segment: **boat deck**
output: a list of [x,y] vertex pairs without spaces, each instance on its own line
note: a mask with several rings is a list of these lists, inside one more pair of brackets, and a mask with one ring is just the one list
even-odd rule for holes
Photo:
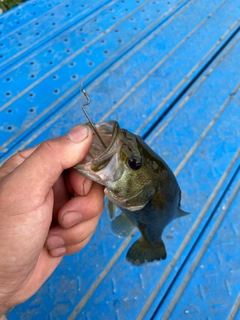
[[240,319],[240,262],[239,253],[240,241],[239,196],[240,114],[240,35],[239,31],[240,3],[235,0],[196,0],[136,1],[98,0],[94,1],[72,0],[30,0],[0,16],[0,89],[1,95],[0,118],[0,161],[2,162],[18,150],[33,146],[45,140],[65,134],[74,125],[87,122],[79,105],[85,100],[78,90],[82,82],[92,101],[89,113],[94,122],[116,120],[124,128],[143,137],[148,144],[167,162],[174,172],[182,190],[182,208],[192,214],[172,222],[164,231],[163,238],[167,252],[167,259],[137,267],[130,265],[125,258],[128,248],[139,236],[138,232],[127,238],[119,238],[111,233],[108,216],[105,210],[95,233],[90,242],[80,253],[65,257],[58,268],[38,292],[27,302],[13,309],[8,316],[9,320],[98,319],[120,320],[137,319],[172,320],[187,319]]

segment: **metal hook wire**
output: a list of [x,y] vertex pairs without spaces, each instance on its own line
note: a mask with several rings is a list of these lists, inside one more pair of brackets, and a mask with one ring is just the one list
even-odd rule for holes
[[106,150],[107,148],[107,146],[106,145],[99,134],[95,126],[91,120],[90,119],[85,109],[83,108],[86,106],[90,104],[91,102],[89,97],[87,93],[82,86],[82,83],[81,85],[81,90],[87,100],[87,102],[81,106],[84,113],[90,124],[100,141]]

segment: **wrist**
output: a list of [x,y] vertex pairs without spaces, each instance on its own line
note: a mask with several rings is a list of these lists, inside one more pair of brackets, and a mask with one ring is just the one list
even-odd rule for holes
[[1,316],[1,310],[0,313],[0,320],[7,320],[6,316],[3,314]]

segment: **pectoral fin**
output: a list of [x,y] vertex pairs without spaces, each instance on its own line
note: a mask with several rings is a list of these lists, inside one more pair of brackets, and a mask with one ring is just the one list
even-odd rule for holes
[[125,237],[129,236],[135,227],[135,226],[129,218],[123,213],[121,213],[121,214],[111,221],[111,231],[121,237]]
[[110,220],[114,220],[113,219],[117,211],[117,207],[114,203],[109,200],[107,202],[107,209]]
[[140,238],[140,239],[133,243],[133,244],[130,248],[127,253],[126,259],[133,264],[139,266],[147,262],[152,262],[156,260],[165,260],[167,255],[165,247],[163,242],[161,241],[157,246],[153,246],[151,245],[142,238]]
[[178,214],[176,218],[182,217],[191,214],[189,212],[183,211],[179,206],[178,208]]

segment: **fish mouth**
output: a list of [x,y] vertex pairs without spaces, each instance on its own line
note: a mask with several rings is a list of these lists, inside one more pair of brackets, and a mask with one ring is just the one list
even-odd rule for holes
[[[95,124],[95,127],[101,138],[106,146],[105,148],[102,143],[88,122],[87,124],[91,129],[93,133],[93,140],[92,145],[88,153],[82,162],[76,165],[74,168],[87,177],[103,185],[107,186],[107,182],[111,176],[113,177],[113,172],[117,168],[113,167],[116,163],[117,153],[120,147],[121,143],[120,139],[118,139],[119,135],[121,132],[118,122],[113,121],[104,122]],[[114,157],[115,161],[112,161]],[[108,167],[108,169],[105,168]]]

